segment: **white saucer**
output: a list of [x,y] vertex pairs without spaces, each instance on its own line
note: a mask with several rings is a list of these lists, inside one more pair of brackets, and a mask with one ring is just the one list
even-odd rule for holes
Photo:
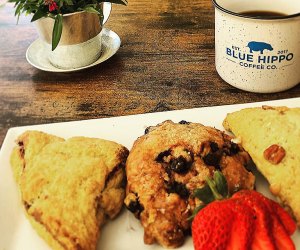
[[43,43],[41,39],[35,40],[29,47],[26,52],[26,58],[29,63],[33,66],[41,70],[51,72],[71,72],[80,70],[95,66],[105,61],[111,57],[117,52],[120,47],[121,41],[119,36],[113,31],[106,28],[103,28],[102,32],[97,36],[102,36],[102,49],[100,58],[95,62],[89,65],[82,67],[70,69],[62,69],[54,67],[49,61],[47,57],[47,53],[45,53]]

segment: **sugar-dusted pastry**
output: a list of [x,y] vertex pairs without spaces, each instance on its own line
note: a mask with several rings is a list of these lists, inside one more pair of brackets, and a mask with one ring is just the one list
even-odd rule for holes
[[251,156],[259,171],[263,174],[270,184],[270,190],[274,195],[279,197],[283,205],[291,211],[297,220],[298,225],[300,225],[300,134],[300,108],[274,107],[265,106],[257,108],[249,108],[228,114],[223,123],[224,127],[240,139],[242,145]]
[[190,233],[190,217],[196,205],[202,203],[192,196],[193,191],[204,186],[206,177],[211,177],[216,169],[221,170],[227,179],[231,193],[241,189],[254,189],[255,176],[244,167],[251,161],[249,155],[238,145],[232,142],[230,137],[216,129],[199,124],[186,122],[174,123],[170,121],[166,121],[156,126],[147,128],[145,134],[136,140],[126,162],[127,186],[125,203],[128,209],[134,213],[137,218],[139,218],[144,229],[144,240],[146,244],[158,243],[167,248],[173,248],[178,247],[184,243],[185,235]]
[[96,249],[100,228],[107,218],[114,218],[119,212],[122,206],[125,194],[125,163],[128,153],[126,148],[114,142],[95,138],[75,137],[66,140],[46,133],[35,131],[27,131],[17,138],[18,146],[14,148],[11,158],[12,168],[21,192],[21,198],[28,218],[33,226],[42,238],[55,250],[72,249],[92,250]]

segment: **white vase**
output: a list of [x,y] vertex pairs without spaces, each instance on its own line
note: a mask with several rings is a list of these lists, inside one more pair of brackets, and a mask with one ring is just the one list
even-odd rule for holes
[[[35,22],[40,38],[44,41],[45,51],[51,64],[57,68],[68,69],[84,67],[93,63],[101,56],[101,33],[102,27],[97,14],[82,11],[63,15],[63,27],[60,41],[57,47],[52,52],[52,34],[54,23],[54,19],[48,17],[39,19]],[[105,23],[109,16],[111,9],[111,3],[103,3],[104,23]]]

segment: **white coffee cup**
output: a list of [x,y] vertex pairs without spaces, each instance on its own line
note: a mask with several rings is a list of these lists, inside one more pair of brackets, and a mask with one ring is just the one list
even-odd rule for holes
[[[289,89],[300,83],[300,0],[212,0],[215,6],[215,55],[216,69],[221,78],[231,85],[243,90],[260,93],[273,93]],[[245,12],[260,11],[275,12],[285,14],[282,16],[253,16]]]

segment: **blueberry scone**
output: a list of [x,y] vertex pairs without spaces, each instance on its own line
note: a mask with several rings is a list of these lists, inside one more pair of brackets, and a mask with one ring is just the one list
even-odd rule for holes
[[85,250],[96,249],[100,228],[107,218],[113,218],[120,212],[125,196],[125,162],[129,151],[124,147],[114,142],[95,138],[75,137],[66,140],[46,133],[35,131],[27,131],[17,138],[17,145],[14,149],[11,156],[11,163],[15,178],[19,186],[22,201],[26,214],[32,225],[44,240],[55,250],[78,249]]
[[190,233],[190,217],[195,207],[202,202],[193,197],[193,191],[204,186],[206,177],[212,177],[215,170],[221,170],[227,179],[229,187],[231,193],[241,189],[253,189],[255,180],[254,176],[246,167],[251,161],[250,157],[239,145],[232,142],[231,137],[216,129],[199,124],[186,122],[174,123],[170,121],[166,121],[156,126],[147,128],[144,135],[140,137],[135,141],[126,163],[127,183],[125,205],[140,220],[144,230],[144,243],[149,244],[158,243],[167,248],[175,248],[183,244],[185,236]]
[[300,156],[299,152],[300,148],[300,108],[261,106],[263,107],[247,108],[228,114],[223,122],[224,128],[231,132],[240,139],[241,143],[245,149],[250,154],[258,169],[268,181],[270,185],[270,191],[279,198],[282,205],[294,216],[297,221],[298,226],[300,226]]

